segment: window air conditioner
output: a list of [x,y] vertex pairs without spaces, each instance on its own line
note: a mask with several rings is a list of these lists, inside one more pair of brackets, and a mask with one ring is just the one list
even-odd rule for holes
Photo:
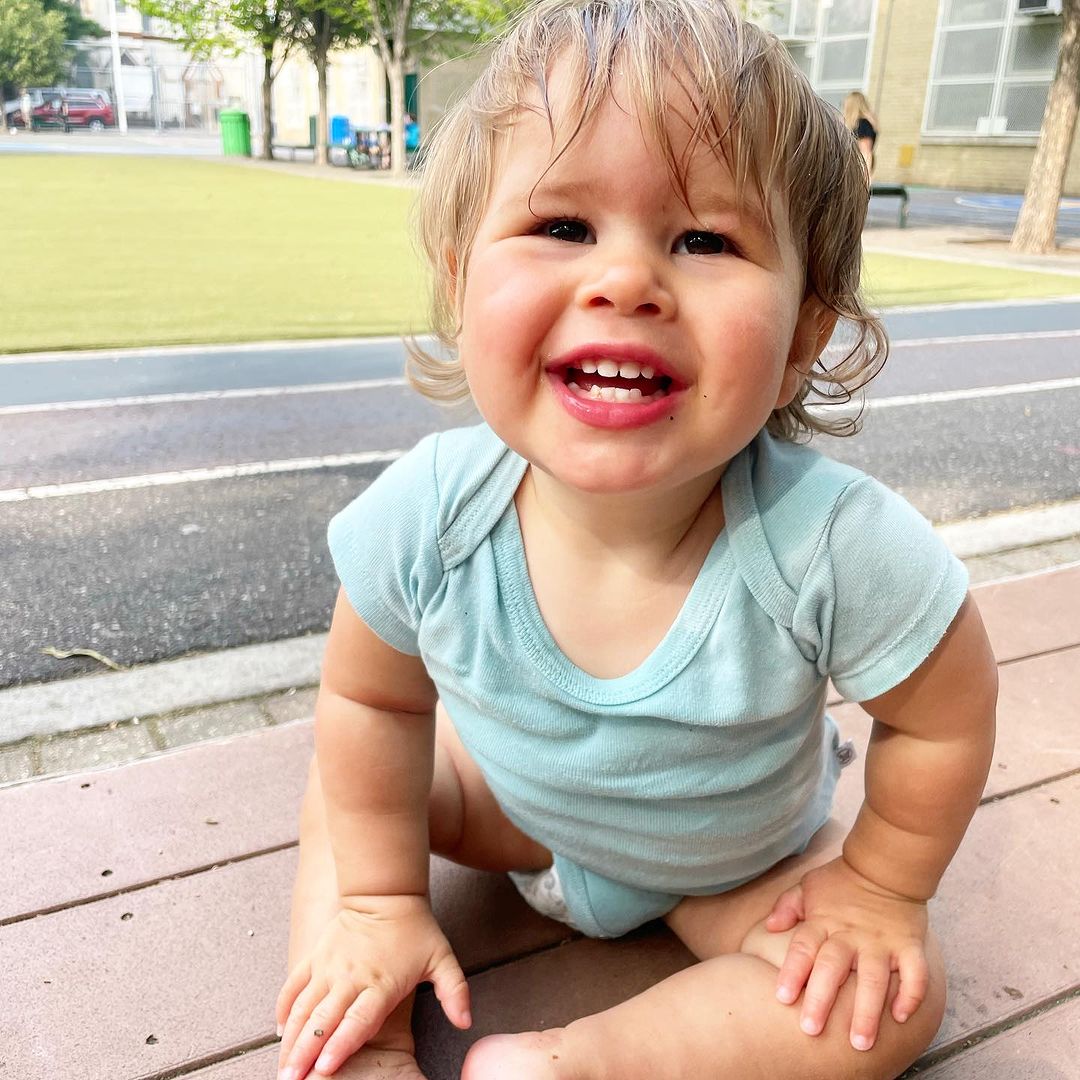
[[1062,0],[1016,0],[1016,10],[1018,14],[1027,15],[1060,15],[1062,11]]

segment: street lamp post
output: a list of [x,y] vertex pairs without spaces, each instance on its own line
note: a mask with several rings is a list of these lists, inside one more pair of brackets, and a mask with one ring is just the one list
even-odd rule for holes
[[127,133],[127,125],[126,108],[123,87],[122,69],[117,19],[116,0],[110,0],[109,5],[110,30],[115,103],[118,127],[121,133]]

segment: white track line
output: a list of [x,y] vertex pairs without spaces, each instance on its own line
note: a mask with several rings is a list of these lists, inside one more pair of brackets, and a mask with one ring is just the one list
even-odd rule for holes
[[1019,341],[1076,337],[1080,336],[1080,329],[1057,330],[954,336],[943,336],[918,339],[900,339],[890,341],[890,350],[945,345]]
[[181,393],[144,395],[91,400],[38,403],[23,405],[0,406],[0,416],[48,412],[89,410],[107,408],[213,401],[319,393],[331,393],[405,386],[406,380],[400,377],[385,378],[328,383],[202,391]]
[[[308,471],[393,461],[405,451],[399,449],[259,462],[60,484],[31,486],[23,488],[0,490],[0,503],[7,503],[201,482],[293,472]],[[1055,390],[1080,388],[1080,377],[1066,379],[876,399],[838,403],[811,402],[808,406],[811,412],[828,417],[863,411],[932,404]]]
[[[405,386],[408,381],[400,377],[381,378],[328,383],[184,392],[97,399],[0,406],[0,416],[141,406],[309,394],[343,392]],[[1024,333],[995,334],[901,340],[891,343],[892,349],[1040,339],[1056,339],[1080,337],[1080,329]],[[1054,389],[1068,380],[1060,380],[1055,383],[1010,384],[1006,387],[976,388],[947,392],[961,397],[920,396],[908,398],[880,399],[874,403],[876,408],[935,400],[958,400],[964,397],[993,396],[1000,393],[1037,391],[1043,389]],[[829,353],[838,357],[844,353],[843,346],[830,346]]]
[[403,454],[403,450],[361,452],[352,454],[247,463],[234,465],[61,484],[33,486],[0,491],[0,503],[6,503],[156,487],[234,478],[316,470],[393,461]]
[[[227,343],[197,343],[157,346],[137,346],[125,348],[43,351],[0,355],[0,365],[28,363],[51,363],[75,360],[125,360],[146,357],[162,357],[188,353],[201,353],[209,351],[225,353],[253,353],[294,350],[330,349],[340,347],[364,347],[374,345],[399,345],[411,335],[391,335],[389,336],[284,340],[259,342]],[[426,332],[416,335],[417,342],[431,342],[431,336]]]
[[811,411],[821,415],[832,415],[845,412],[876,411],[892,408],[943,403],[1060,390],[1080,388],[1080,376],[1062,379],[1038,381],[1029,383],[982,387],[909,395],[899,395],[877,399],[872,398],[832,403],[811,400],[808,407]]

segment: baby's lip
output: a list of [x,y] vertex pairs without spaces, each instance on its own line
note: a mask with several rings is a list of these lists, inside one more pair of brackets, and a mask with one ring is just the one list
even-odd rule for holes
[[545,365],[547,371],[558,372],[570,368],[579,368],[582,362],[608,360],[634,362],[643,367],[652,367],[656,377],[670,380],[672,389],[682,389],[685,384],[680,380],[667,360],[653,349],[637,343],[621,342],[604,342],[581,345],[550,359]]

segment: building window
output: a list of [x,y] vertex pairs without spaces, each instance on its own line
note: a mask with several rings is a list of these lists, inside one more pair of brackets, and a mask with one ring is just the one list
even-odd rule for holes
[[1056,16],[1019,14],[1016,0],[940,0],[923,129],[924,134],[1000,137],[1014,135],[1026,137],[1039,134],[1048,88],[1054,77],[1062,21]]
[[863,90],[867,87],[873,22],[876,5],[874,0],[756,0],[750,4],[752,20],[778,36],[821,96],[839,108],[845,96],[853,90]]

